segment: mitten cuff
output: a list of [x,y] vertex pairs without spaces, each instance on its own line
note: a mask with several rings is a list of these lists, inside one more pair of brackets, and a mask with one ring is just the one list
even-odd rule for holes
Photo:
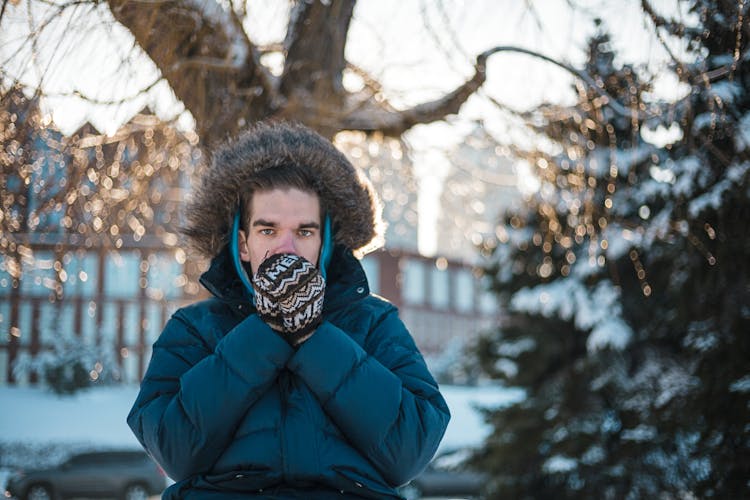
[[322,321],[322,317],[319,316],[313,321],[297,331],[291,332],[279,332],[280,335],[293,347],[297,348],[305,341],[310,338]]

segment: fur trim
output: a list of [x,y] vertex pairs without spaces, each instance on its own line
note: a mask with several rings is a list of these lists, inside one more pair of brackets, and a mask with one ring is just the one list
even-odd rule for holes
[[333,223],[334,241],[356,252],[365,253],[382,245],[381,205],[370,183],[332,143],[305,126],[279,122],[259,122],[217,149],[210,164],[204,171],[186,207],[184,232],[197,251],[210,258],[218,254],[228,242],[233,218],[242,190],[255,173],[289,163],[309,168],[319,182],[313,187],[322,198]]

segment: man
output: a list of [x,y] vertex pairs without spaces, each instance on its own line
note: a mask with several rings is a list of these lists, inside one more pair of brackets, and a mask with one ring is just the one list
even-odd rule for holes
[[185,232],[197,249],[213,260],[200,281],[215,297],[176,311],[153,347],[153,355],[128,421],[137,438],[176,482],[164,494],[167,499],[290,498],[400,498],[395,488],[417,475],[434,455],[449,420],[449,410],[412,339],[391,304],[369,293],[366,277],[353,252],[367,248],[378,236],[380,206],[370,186],[331,143],[302,125],[260,123],[217,151],[188,207]]

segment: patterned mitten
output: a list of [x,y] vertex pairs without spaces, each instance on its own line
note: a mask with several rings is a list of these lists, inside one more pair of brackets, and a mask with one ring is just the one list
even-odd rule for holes
[[302,257],[292,254],[276,254],[266,259],[259,267],[253,279],[253,284],[256,295],[256,307],[261,318],[273,329],[281,334],[292,346],[297,346],[309,338],[322,320],[322,315],[325,287],[325,281],[315,266]]

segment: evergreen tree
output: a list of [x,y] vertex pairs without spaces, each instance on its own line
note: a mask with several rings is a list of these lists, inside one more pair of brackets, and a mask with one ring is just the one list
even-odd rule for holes
[[[526,389],[528,398],[517,406],[487,414],[495,430],[475,460],[491,474],[490,495],[505,498],[598,498],[705,497],[740,498],[747,492],[750,473],[749,374],[750,288],[748,277],[750,238],[744,233],[750,210],[748,175],[750,164],[750,59],[747,55],[749,29],[747,4],[704,0],[689,4],[698,21],[693,28],[653,16],[656,26],[671,36],[684,38],[694,61],[675,65],[675,72],[691,91],[675,104],[647,104],[649,88],[629,65],[618,67],[604,31],[591,38],[585,71],[599,88],[581,84],[575,107],[547,106],[534,115],[532,127],[549,141],[547,151],[518,151],[534,167],[542,185],[523,212],[510,214],[497,229],[498,240],[487,244],[493,264],[488,270],[496,293],[512,312],[499,335],[485,337],[477,350],[484,371]],[[677,127],[682,137],[662,149],[646,142],[640,133],[643,125]]]

